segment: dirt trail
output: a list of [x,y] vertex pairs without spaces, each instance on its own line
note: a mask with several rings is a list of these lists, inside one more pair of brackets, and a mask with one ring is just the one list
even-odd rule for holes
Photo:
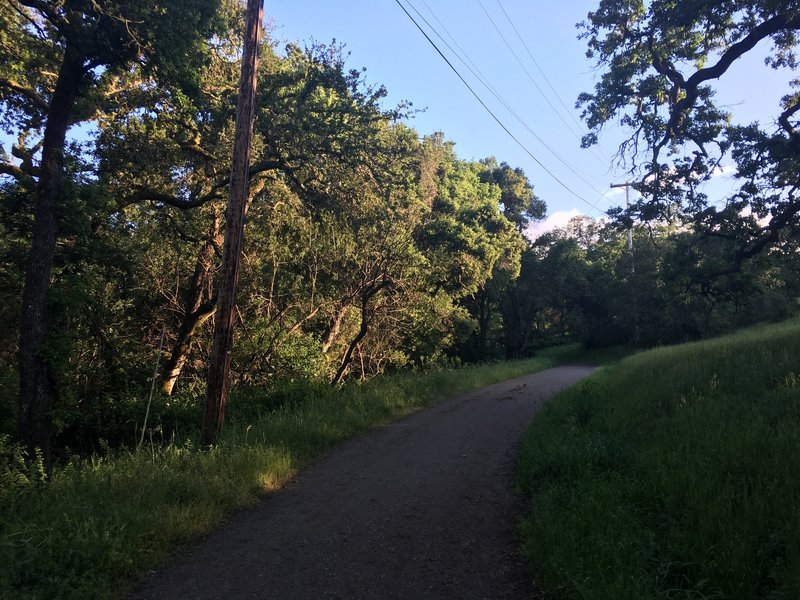
[[467,600],[531,599],[535,594],[515,547],[515,529],[522,503],[513,491],[513,473],[517,449],[532,417],[552,394],[589,374],[590,367],[561,367],[501,383],[454,398],[338,447],[302,474],[294,483],[245,512],[147,580],[133,597],[139,599],[270,599],[281,600],[440,599]]

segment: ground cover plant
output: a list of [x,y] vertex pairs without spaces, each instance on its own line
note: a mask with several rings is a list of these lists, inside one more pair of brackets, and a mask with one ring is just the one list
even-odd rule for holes
[[757,327],[717,339],[646,351],[601,371],[553,400],[534,422],[521,453],[519,484],[531,498],[531,509],[524,522],[524,549],[541,583],[558,598],[605,599],[800,598],[800,386],[800,319],[784,323]]
[[[121,581],[131,581],[187,541],[220,524],[233,511],[254,504],[263,493],[278,489],[324,450],[341,441],[405,415],[445,397],[555,365],[560,361],[592,358],[572,346],[547,350],[537,359],[409,373],[341,386],[303,384],[284,388],[281,398],[262,397],[262,406],[269,407],[261,416],[251,407],[239,414],[228,426],[221,444],[209,451],[199,450],[196,438],[161,440],[161,432],[148,432],[142,450],[109,451],[107,456],[77,459],[56,468],[46,485],[44,471],[25,468],[22,450],[9,445],[7,436],[0,441],[0,598],[105,598],[119,593]],[[246,399],[253,406],[255,398]]]

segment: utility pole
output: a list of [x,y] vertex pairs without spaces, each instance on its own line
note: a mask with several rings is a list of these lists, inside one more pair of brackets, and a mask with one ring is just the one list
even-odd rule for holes
[[[635,286],[631,286],[631,294],[633,318],[633,330],[632,341],[634,345],[638,346],[640,339],[638,320],[638,303],[635,288]],[[631,270],[631,281],[635,276],[635,267],[633,249],[632,223],[627,232],[627,243],[631,261],[630,272]],[[630,208],[630,197],[629,192],[633,182],[626,182],[618,184],[610,184],[610,188],[625,188],[626,208]]]
[[[626,208],[630,208],[630,201],[629,192],[630,188],[633,184],[630,182],[626,182],[618,184],[610,184],[610,188],[625,188],[626,204]],[[628,230],[628,247],[629,251],[632,251],[633,244],[632,231],[632,225]]]
[[237,108],[229,198],[226,215],[226,229],[212,349],[207,384],[207,394],[201,438],[202,445],[208,446],[217,443],[223,425],[229,385],[230,353],[232,342],[240,259],[242,244],[246,201],[248,193],[249,169],[253,128],[258,57],[263,17],[263,0],[248,0],[240,84]]

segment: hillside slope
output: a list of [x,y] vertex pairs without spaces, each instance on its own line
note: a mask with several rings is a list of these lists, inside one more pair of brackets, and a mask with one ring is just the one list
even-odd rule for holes
[[560,597],[613,600],[655,598],[800,598],[800,319],[780,324],[762,326],[717,339],[644,352],[602,371],[555,399],[535,421],[528,434],[520,459],[519,484],[531,498],[531,510],[524,524],[524,549],[540,582]]

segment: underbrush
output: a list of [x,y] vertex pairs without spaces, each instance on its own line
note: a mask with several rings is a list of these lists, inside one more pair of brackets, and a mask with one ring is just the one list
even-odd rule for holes
[[683,599],[800,599],[800,320],[758,327],[717,339],[640,353],[596,374],[553,400],[535,420],[525,442],[520,458],[519,485],[531,499],[531,509],[523,524],[524,549],[540,583],[553,597],[600,600]]
[[55,468],[49,481],[23,465],[6,438],[0,439],[0,465],[5,468],[0,500],[0,598],[101,598],[118,596],[122,589],[181,545],[219,525],[233,511],[254,504],[263,493],[278,489],[325,449],[348,438],[408,414],[445,397],[553,366],[576,349],[567,347],[530,360],[437,371],[406,373],[338,387],[302,383],[285,386],[268,396],[253,389],[231,397],[228,423],[221,444],[209,451],[198,449],[195,435],[164,436],[171,412],[166,410],[153,429],[148,430],[141,450],[111,449],[87,459],[74,459]]

